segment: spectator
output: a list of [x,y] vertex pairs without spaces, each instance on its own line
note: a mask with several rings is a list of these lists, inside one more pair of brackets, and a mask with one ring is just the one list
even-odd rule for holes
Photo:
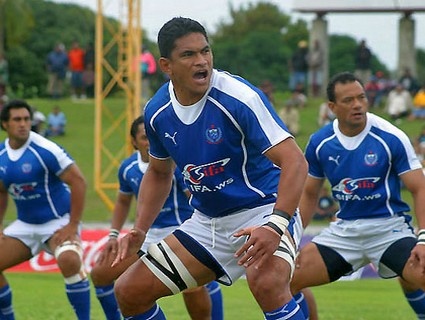
[[313,96],[316,97],[320,95],[322,87],[323,79],[323,70],[324,58],[322,49],[319,41],[315,40],[312,48],[309,52],[307,58],[308,63],[309,67],[309,82]]
[[272,104],[274,104],[274,87],[271,81],[267,80],[265,80],[261,85],[259,88],[260,88],[267,97]]
[[424,84],[415,95],[413,99],[413,109],[410,118],[410,120],[421,119],[425,119],[425,84]]
[[48,83],[47,90],[51,97],[55,99],[61,98],[63,94],[63,86],[64,80],[66,76],[67,69],[69,62],[67,53],[65,51],[65,46],[62,44],[57,44],[54,49],[54,50],[49,53],[46,60],[46,63],[48,75]]
[[86,70],[87,68],[87,67],[90,63],[92,66],[94,70],[95,62],[95,51],[92,42],[89,42],[86,47],[85,51],[84,60],[84,66]]
[[295,136],[299,133],[299,110],[305,106],[305,95],[299,91],[295,90],[291,93],[291,96],[285,103],[284,107],[281,111],[279,115],[285,123],[287,127],[291,134]]
[[372,55],[370,50],[367,46],[365,40],[361,40],[361,41],[355,52],[355,75],[361,80],[363,84],[365,84],[370,80],[371,76],[371,61]]
[[44,128],[43,128],[46,121],[46,117],[42,112],[37,109],[37,107],[32,107],[33,115],[31,126],[31,131],[35,132],[41,135],[45,135]]
[[142,97],[145,102],[150,98],[152,93],[151,90],[151,78],[156,72],[157,67],[155,59],[152,53],[148,50],[146,46],[142,46],[142,52],[140,58],[140,65],[142,77]]
[[88,63],[85,68],[83,72],[82,78],[85,95],[85,96],[89,98],[93,98],[94,96],[95,85],[94,84],[95,80],[95,76],[94,67],[93,63]]
[[71,99],[78,99],[80,98],[85,99],[86,97],[85,93],[83,89],[83,75],[84,67],[85,51],[80,46],[79,42],[75,40],[72,44],[71,48],[68,53],[69,63],[69,69],[71,72]]
[[377,80],[378,79],[374,76],[370,76],[372,77],[365,83],[363,83],[364,85],[367,98],[371,107],[375,107],[376,105],[376,101],[379,94],[379,90],[380,90]]
[[400,123],[401,119],[408,115],[412,107],[412,98],[409,92],[405,89],[401,83],[396,85],[394,89],[390,91],[387,101],[387,111],[390,116],[392,120],[394,120]]
[[298,43],[298,47],[291,57],[289,64],[290,77],[289,88],[292,92],[293,91],[301,86],[304,91],[308,69],[308,64],[307,59],[308,51],[307,42],[303,40]]
[[417,80],[412,74],[409,68],[405,68],[403,72],[403,73],[399,79],[399,83],[403,85],[405,89],[409,91],[412,97],[414,97],[417,92],[420,88],[420,86]]
[[47,124],[46,137],[57,136],[61,136],[65,134],[66,118],[65,114],[61,111],[59,106],[54,106],[52,112],[48,114],[47,120]]
[[319,110],[318,123],[319,127],[325,126],[326,125],[333,121],[335,119],[335,115],[329,107],[328,104],[329,103],[325,101],[320,105]]

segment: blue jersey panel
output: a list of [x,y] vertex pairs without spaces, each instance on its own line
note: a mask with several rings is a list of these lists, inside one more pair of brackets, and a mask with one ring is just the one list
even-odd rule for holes
[[339,131],[337,120],[326,126],[312,136],[306,148],[306,155],[309,165],[309,175],[319,178],[328,178],[332,187],[333,196],[339,201],[340,210],[337,215],[339,218],[348,219],[371,218],[384,217],[396,214],[402,214],[410,210],[408,206],[400,197],[400,190],[401,186],[399,176],[404,173],[421,167],[408,137],[400,130],[383,119],[368,113],[367,126],[363,132],[355,137],[346,137]]
[[150,143],[150,152],[153,157],[160,159],[171,157],[182,171],[184,179],[192,195],[191,204],[206,215],[213,217],[223,216],[245,208],[250,208],[270,203],[275,201],[280,170],[263,155],[268,149],[291,136],[271,105],[260,90],[255,88],[239,77],[235,77],[227,73],[214,70],[210,88],[205,96],[193,106],[181,106],[177,100],[170,82],[163,86],[150,101],[145,110],[146,128]]
[[[162,228],[172,226],[178,226],[192,215],[193,209],[189,204],[188,199],[185,193],[187,189],[186,185],[182,183],[183,179],[179,170],[176,170],[174,175],[173,182],[170,194],[165,203],[160,213],[152,225],[152,228]],[[140,184],[146,171],[148,164],[142,161],[139,152],[135,152],[129,157],[123,161],[119,169],[119,174],[120,192],[128,194],[133,194],[137,199]]]
[[63,149],[53,142],[35,133],[31,132],[29,140],[24,146],[17,150],[11,149],[8,144],[8,140],[0,146],[0,178],[17,207],[17,218],[25,222],[35,224],[41,224],[70,212],[70,192],[68,186],[61,181],[59,176],[67,167],[73,163],[72,159]]

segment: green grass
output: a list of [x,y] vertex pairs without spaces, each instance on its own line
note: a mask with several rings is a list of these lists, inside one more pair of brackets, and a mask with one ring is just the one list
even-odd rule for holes
[[[37,106],[39,110],[47,115],[55,104],[58,104],[65,113],[68,121],[66,136],[53,138],[53,140],[65,147],[70,154],[74,157],[85,176],[88,184],[88,189],[84,217],[84,222],[109,222],[111,217],[111,212],[94,189],[94,100],[79,101],[77,104],[68,99],[63,99],[58,101],[47,99],[39,99],[28,101],[33,105]],[[311,133],[318,129],[317,118],[319,107],[322,101],[319,99],[311,99],[305,108],[300,111],[300,131],[296,139],[301,148],[304,148]],[[400,126],[409,136],[413,138],[420,132],[423,122],[419,120],[410,122],[405,120]],[[125,107],[125,101],[118,99],[108,99],[108,106],[111,105],[114,112],[118,112]],[[276,108],[279,109],[283,107],[287,94],[281,93],[275,94]],[[15,210],[13,204],[10,203],[5,220],[7,222],[12,221],[15,217]],[[114,136],[115,149],[118,150],[124,143],[123,138],[119,140],[119,136]],[[412,203],[410,194],[403,190],[403,196],[408,203]],[[381,108],[373,111],[382,116],[387,117]],[[114,200],[116,191],[114,190],[109,193],[112,200]],[[0,130],[0,139],[3,140],[5,136],[4,132]],[[113,172],[112,178],[116,176],[116,172]],[[125,133],[121,133],[121,136],[126,137]],[[109,161],[107,158],[103,161]]]
[[[415,320],[415,316],[404,298],[396,280],[365,279],[353,281],[341,281],[312,289],[315,296],[319,311],[319,319],[324,320],[400,320]],[[65,295],[62,277],[57,273],[6,273],[13,291],[13,299],[16,318],[26,320],[74,320],[75,317]],[[230,287],[222,287],[224,306],[225,319],[236,319],[251,320],[262,319],[262,313],[249,291],[245,280],[241,279]],[[163,298],[159,302],[169,320],[187,320],[188,318],[181,295]],[[103,313],[92,288],[91,293],[91,312],[92,320],[99,320],[104,319]]]

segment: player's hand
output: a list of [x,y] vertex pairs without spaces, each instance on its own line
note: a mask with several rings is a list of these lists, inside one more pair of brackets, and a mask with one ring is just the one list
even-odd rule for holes
[[109,257],[113,257],[114,260],[116,256],[118,251],[118,239],[116,238],[111,237],[105,245],[103,249],[100,253],[97,259],[96,263],[101,264],[107,261],[110,261]]
[[121,239],[118,242],[118,247],[117,254],[111,266],[113,267],[117,265],[122,261],[134,254],[139,250],[147,234],[142,230],[137,228],[133,228],[132,230]]
[[412,250],[409,259],[408,263],[410,263],[412,267],[417,268],[419,268],[420,272],[425,275],[425,245],[421,245],[417,244]]
[[234,234],[235,237],[248,236],[246,243],[235,253],[235,257],[239,258],[238,264],[242,265],[246,268],[252,265],[258,270],[273,254],[277,249],[280,242],[280,235],[269,227],[265,226],[259,227],[251,227],[242,229]]
[[68,240],[69,241],[73,241],[78,233],[78,225],[70,223],[55,231],[52,237],[52,240],[54,244],[59,245]]

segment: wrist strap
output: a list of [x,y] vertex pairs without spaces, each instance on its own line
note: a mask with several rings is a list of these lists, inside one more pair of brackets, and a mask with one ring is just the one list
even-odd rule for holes
[[425,229],[420,229],[418,232],[418,237],[417,244],[424,245],[425,245]]
[[109,235],[109,239],[113,238],[116,239],[118,238],[120,232],[118,231],[120,230],[114,229],[110,229]]
[[284,234],[289,224],[291,217],[287,212],[281,210],[275,209],[274,209],[272,214],[271,215],[269,221],[263,226],[267,226],[271,228],[275,231],[281,236]]

